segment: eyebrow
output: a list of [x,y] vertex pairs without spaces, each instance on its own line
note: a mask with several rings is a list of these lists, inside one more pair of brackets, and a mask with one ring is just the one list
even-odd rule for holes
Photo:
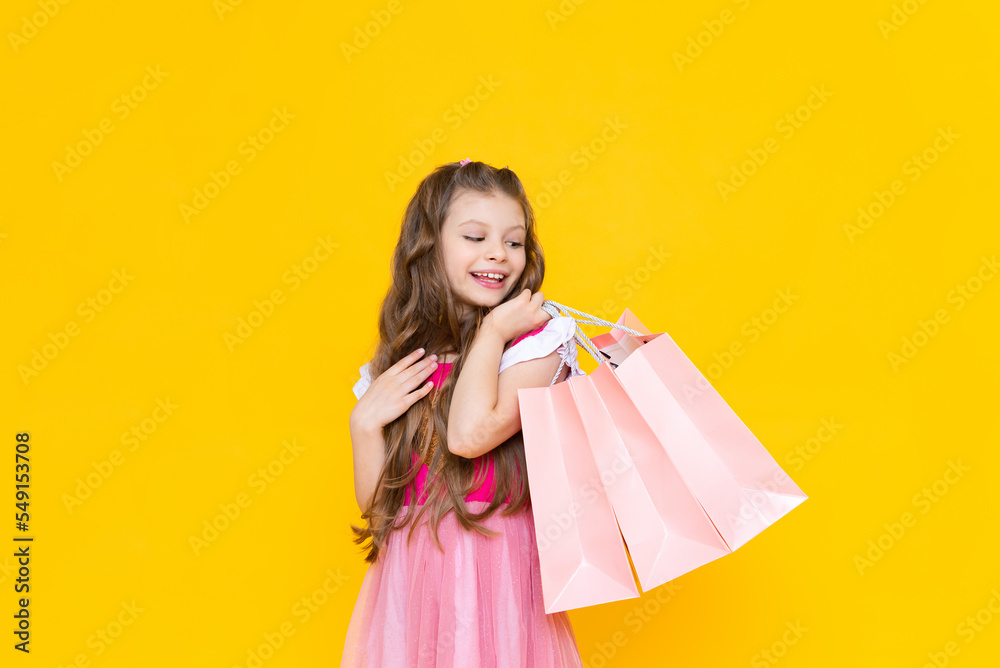
[[[507,228],[506,232],[507,231],[517,230],[526,231],[525,225],[519,224],[514,224]],[[459,224],[458,227],[469,224],[474,223],[478,223],[489,226],[489,224],[473,219],[469,219]]]

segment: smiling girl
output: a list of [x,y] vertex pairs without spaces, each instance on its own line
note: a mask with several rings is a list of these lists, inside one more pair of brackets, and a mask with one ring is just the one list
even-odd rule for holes
[[354,390],[358,400],[350,416],[356,498],[367,527],[352,526],[357,544],[366,542],[368,568],[348,629],[342,666],[582,667],[568,613],[544,613],[539,562],[528,488],[517,389],[546,386],[584,373],[576,363],[575,321],[569,316],[552,317],[541,309],[544,263],[530,203],[515,172],[468,160],[439,166],[421,182],[406,209],[392,261],[392,281],[379,315],[379,340],[373,360],[364,365]]

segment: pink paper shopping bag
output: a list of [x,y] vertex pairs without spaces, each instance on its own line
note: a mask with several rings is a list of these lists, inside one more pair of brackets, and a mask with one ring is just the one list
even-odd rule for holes
[[[557,316],[556,307],[588,317],[577,322],[610,326],[613,333],[590,339],[578,327],[577,342],[597,359],[599,367],[586,377],[577,376],[550,387],[519,390],[519,402],[547,612],[627,598],[621,589],[626,565],[619,555],[623,538],[643,589],[655,587],[733,551],[806,498],[716,393],[690,417],[675,395],[677,379],[656,380],[660,372],[674,373],[664,360],[683,366],[685,382],[694,382],[702,397],[710,387],[679,350],[666,335],[650,333],[629,311],[615,324],[548,301],[542,307]],[[769,503],[767,493],[780,494],[786,503]],[[610,504],[618,530],[606,518]],[[561,541],[554,550],[550,538]]]
[[[615,369],[615,375],[645,423],[656,437],[686,485],[711,520],[730,550],[734,551],[808,498],[780,467],[769,453],[671,338],[665,333],[651,334],[627,308],[612,332],[594,338],[593,343]],[[639,335],[628,334],[625,329],[637,331]]]
[[604,362],[588,376],[571,378],[564,383],[572,389],[589,435],[589,443],[643,590],[652,589],[730,552],[713,523],[685,482],[654,431],[639,411],[609,363]]
[[539,556],[545,612],[550,613],[639,596],[621,535],[588,444],[588,435],[567,383],[561,383],[548,387],[522,389],[518,392],[529,487]]

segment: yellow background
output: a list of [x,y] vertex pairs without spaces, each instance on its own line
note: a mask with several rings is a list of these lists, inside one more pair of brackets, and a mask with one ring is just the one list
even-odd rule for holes
[[[467,157],[514,169],[532,193],[547,264],[546,297],[614,320],[629,306],[652,331],[668,331],[810,499],[738,551],[637,599],[570,612],[586,666],[922,666],[935,652],[953,666],[994,666],[1000,653],[1000,575],[996,561],[998,311],[1000,279],[975,280],[1000,247],[996,213],[999,11],[992,3],[961,1],[860,2],[513,3],[407,2],[303,2],[149,3],[9,1],[3,7],[0,216],[3,508],[0,596],[3,665],[69,666],[81,655],[94,666],[238,666],[284,624],[293,632],[263,666],[338,665],[350,615],[366,569],[347,526],[360,520],[353,493],[348,419],[358,367],[369,359],[402,211],[418,182],[434,165]],[[13,650],[13,452],[17,432],[31,434],[31,656]],[[239,498],[249,505],[196,554],[189,538]],[[898,180],[905,190],[860,234],[844,230]],[[775,151],[724,199],[718,186],[768,141]],[[195,216],[181,213],[229,165],[239,169]],[[277,290],[282,301],[237,344],[226,341]],[[114,456],[119,463],[77,504],[67,508],[67,497]],[[902,365],[890,362],[923,323],[934,332]],[[798,297],[773,321],[768,310],[783,289]],[[78,145],[85,154],[69,172],[52,166]],[[866,568],[856,565],[879,539],[888,549]],[[908,511],[915,519],[897,539],[886,533]],[[263,487],[254,472],[269,465],[281,472]],[[275,109],[293,116],[268,137]],[[790,136],[779,121],[798,112],[802,121]],[[135,429],[146,436],[131,451],[121,437]],[[934,139],[950,128],[954,140],[937,154]],[[925,153],[933,162],[917,173],[908,161]],[[744,354],[711,367],[736,342]],[[248,136],[271,140],[250,158]],[[301,449],[277,467],[286,441]],[[305,617],[302,597],[324,601]],[[653,250],[670,256],[651,272]],[[87,149],[101,123],[113,128]],[[112,644],[100,645],[98,633],[118,632]],[[974,295],[959,306],[957,285]],[[947,322],[926,325],[942,309]]]

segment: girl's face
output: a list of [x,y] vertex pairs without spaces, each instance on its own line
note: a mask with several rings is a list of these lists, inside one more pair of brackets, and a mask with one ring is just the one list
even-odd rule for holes
[[[493,196],[471,191],[463,191],[454,198],[441,230],[441,244],[446,274],[463,316],[468,312],[468,306],[486,306],[491,308],[500,304],[523,272],[526,262],[525,248],[526,224],[522,209],[515,200],[505,195]],[[501,280],[479,275],[483,273],[500,274]]]

